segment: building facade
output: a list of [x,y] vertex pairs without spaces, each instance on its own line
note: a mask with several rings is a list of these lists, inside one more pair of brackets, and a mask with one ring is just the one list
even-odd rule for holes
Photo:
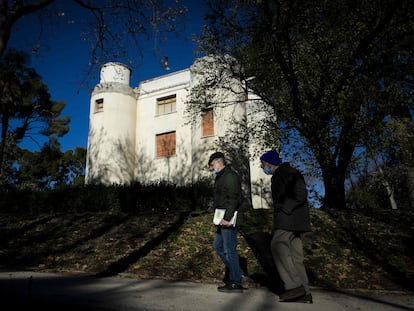
[[[216,151],[223,151],[233,165],[243,177],[243,190],[251,201],[254,208],[269,208],[269,178],[261,171],[259,158],[250,156],[262,147],[256,142],[247,144],[247,149],[235,146],[227,152],[226,147],[236,141],[233,137],[244,126],[248,132],[249,125],[254,125],[249,99],[250,94],[245,94],[242,101],[239,94],[221,92],[226,102],[235,104],[210,107],[197,114],[190,114],[187,109],[189,92],[201,77],[194,72],[193,67],[141,82],[136,88],[130,86],[130,69],[123,64],[111,62],[101,66],[100,79],[91,96],[90,105],[88,144],[85,183],[90,184],[126,184],[136,181],[143,183],[153,183],[159,181],[165,181],[179,185],[188,185],[204,178],[211,178],[207,163],[210,154]],[[223,146],[226,137],[230,142]]]

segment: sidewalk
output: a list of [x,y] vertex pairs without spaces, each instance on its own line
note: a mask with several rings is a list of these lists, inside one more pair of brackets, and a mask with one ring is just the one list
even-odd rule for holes
[[1,307],[2,311],[16,310],[20,307],[36,306],[43,311],[55,310],[64,311],[72,310],[81,311],[87,310],[98,311],[134,311],[139,310],[158,311],[162,310],[183,311],[217,311],[226,310],[249,311],[262,310],[266,311],[303,310],[333,311],[350,310],[414,310],[414,293],[390,292],[365,292],[364,294],[351,291],[333,292],[311,287],[314,304],[292,303],[280,303],[277,296],[265,288],[253,288],[246,290],[243,294],[237,293],[218,293],[216,284],[208,284],[185,282],[174,282],[159,280],[140,280],[128,278],[114,277],[99,278],[94,276],[66,274],[42,273],[26,271],[1,271],[0,276],[0,291],[3,304],[7,304],[7,308]]

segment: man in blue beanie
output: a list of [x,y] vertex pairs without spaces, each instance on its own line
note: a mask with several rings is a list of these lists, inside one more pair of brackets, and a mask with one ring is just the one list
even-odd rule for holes
[[260,158],[261,162],[261,166],[265,174],[272,175],[271,180],[271,189],[274,209],[273,230],[273,234],[271,244],[271,249],[274,261],[280,276],[284,284],[285,292],[279,295],[280,302],[296,302],[313,303],[309,288],[309,283],[304,263],[302,239],[304,233],[311,231],[309,209],[306,185],[302,174],[288,163],[282,163],[278,151],[272,150],[263,154]]

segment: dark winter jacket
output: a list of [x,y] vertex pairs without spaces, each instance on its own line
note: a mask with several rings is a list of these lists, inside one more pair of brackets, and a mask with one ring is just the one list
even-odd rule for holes
[[271,179],[271,187],[274,211],[274,221],[273,228],[299,232],[306,232],[311,230],[309,209],[306,185],[302,174],[295,168],[291,167],[289,163],[282,163],[275,171]]
[[229,165],[226,165],[216,176],[214,188],[214,201],[213,208],[219,208],[226,209],[224,220],[230,221],[233,216],[239,205],[241,194],[241,181],[239,176],[235,170]]

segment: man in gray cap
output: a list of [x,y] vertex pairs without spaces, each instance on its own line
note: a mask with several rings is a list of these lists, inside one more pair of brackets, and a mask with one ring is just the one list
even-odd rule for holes
[[307,199],[307,191],[303,175],[296,169],[291,167],[289,163],[282,163],[278,151],[272,150],[265,153],[260,157],[262,170],[268,175],[271,175],[271,190],[272,194],[274,211],[273,228],[273,235],[271,243],[271,249],[274,261],[285,288],[285,292],[279,295],[280,302],[297,302],[312,303],[312,297],[309,290],[309,283],[306,271],[303,262],[304,258],[303,254],[302,237],[304,233],[311,230],[310,223],[309,205]]
[[238,208],[241,196],[241,181],[239,176],[235,170],[228,164],[226,164],[224,154],[220,152],[215,152],[210,157],[208,163],[210,170],[216,175],[214,187],[214,201],[213,208],[225,210],[224,216],[215,227],[217,227],[213,246],[216,252],[223,262],[228,272],[228,278],[223,286],[218,287],[218,291],[223,292],[241,292],[245,289],[242,285],[242,272],[239,261],[239,256],[237,250],[237,226],[232,225],[230,222]]

